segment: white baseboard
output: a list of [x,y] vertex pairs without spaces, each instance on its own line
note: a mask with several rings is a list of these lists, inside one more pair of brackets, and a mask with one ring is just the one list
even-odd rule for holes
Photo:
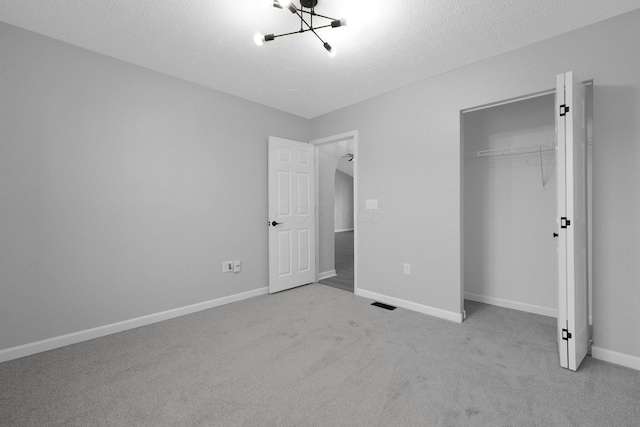
[[452,312],[424,305],[401,299],[359,289],[355,289],[355,295],[374,300],[387,304],[415,311],[432,316],[462,324],[462,313]]
[[337,276],[337,273],[335,269],[333,270],[328,271],[320,273],[319,272],[318,281],[326,279]]
[[531,313],[556,318],[558,317],[557,309],[553,309],[545,307],[508,300],[465,292],[464,297],[469,300],[502,307]]
[[592,349],[592,354],[591,354],[593,358],[601,360],[619,365],[633,369],[640,370],[640,357],[632,356],[630,355],[609,350],[595,346],[593,346]]
[[201,311],[250,298],[268,293],[268,286],[254,290],[178,308],[115,323],[30,343],[6,349],[0,351],[0,363],[11,360],[89,340],[151,324]]
[[354,231],[354,228],[350,228],[348,229],[343,229],[335,230],[335,233],[345,232]]

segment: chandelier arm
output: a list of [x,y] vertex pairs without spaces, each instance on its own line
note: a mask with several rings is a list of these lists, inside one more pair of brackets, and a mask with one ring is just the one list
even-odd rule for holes
[[304,32],[307,32],[311,30],[306,29],[308,30],[300,30],[292,32],[275,35],[274,34],[274,38],[276,38],[290,35],[297,34]]
[[332,27],[331,24],[329,24],[325,25],[316,27],[311,28],[313,29],[305,30],[305,31],[321,29],[323,28]]
[[[336,19],[326,16],[318,14],[314,12],[313,15],[315,15],[315,16],[330,20],[332,21],[336,20]],[[305,13],[309,13],[311,12],[307,12]]]
[[308,23],[307,22],[304,18],[302,14],[298,13],[299,18],[300,16],[301,22],[302,22],[306,25],[308,29],[312,31],[314,30],[313,26]]
[[310,29],[311,33],[312,31],[313,33],[323,44],[324,46],[325,42],[316,32],[315,29]]
[[300,33],[312,31],[323,28],[331,27],[330,23],[329,25],[319,26],[321,27],[316,27],[312,29],[305,29],[291,32],[275,35],[274,34],[274,38],[282,37],[284,36],[296,34],[300,34]]
[[301,21],[300,22],[300,32],[303,32],[303,28],[304,28],[303,24],[304,20],[302,16],[304,16],[300,13],[304,11],[301,9],[296,9],[296,12],[295,12],[298,17],[300,17]]
[[[321,28],[319,27],[315,28],[306,21],[301,13],[297,13],[299,16],[301,20],[308,28],[309,29],[305,31],[311,31],[323,44],[323,46],[326,42],[316,33],[315,29]],[[311,19],[313,19],[313,14],[311,14]],[[306,32],[301,30],[300,32]]]
[[337,19],[333,18],[323,15],[315,13],[316,12],[309,11],[302,9],[296,9],[297,11],[301,13],[305,13],[310,15],[320,17],[326,19],[331,20],[333,21]]

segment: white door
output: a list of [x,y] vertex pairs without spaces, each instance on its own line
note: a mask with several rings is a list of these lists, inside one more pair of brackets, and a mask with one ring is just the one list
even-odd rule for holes
[[561,366],[576,371],[587,353],[590,339],[588,324],[588,285],[587,202],[587,183],[586,156],[587,152],[586,111],[585,105],[586,93],[584,83],[572,72],[557,75],[556,101],[558,192],[558,249],[559,283],[558,326],[558,341]]
[[269,292],[273,293],[310,283],[315,282],[315,221],[314,146],[310,144],[273,137],[269,137],[268,144],[269,257]]

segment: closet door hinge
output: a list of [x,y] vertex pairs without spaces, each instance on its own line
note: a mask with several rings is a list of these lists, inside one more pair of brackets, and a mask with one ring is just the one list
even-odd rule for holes
[[566,229],[567,227],[571,225],[571,224],[570,220],[565,217],[561,217],[561,227],[562,229]]
[[565,116],[570,110],[570,107],[565,105],[560,105],[560,110],[559,112],[561,117]]
[[566,341],[567,341],[572,338],[572,334],[567,330],[569,329],[562,329],[562,339]]

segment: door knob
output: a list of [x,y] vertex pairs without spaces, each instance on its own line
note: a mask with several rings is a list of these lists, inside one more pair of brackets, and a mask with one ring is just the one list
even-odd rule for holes
[[554,238],[558,237],[558,233],[555,233],[554,231],[553,236]]
[[271,222],[271,225],[275,227],[276,226],[281,224],[283,223],[277,222],[275,220]]

